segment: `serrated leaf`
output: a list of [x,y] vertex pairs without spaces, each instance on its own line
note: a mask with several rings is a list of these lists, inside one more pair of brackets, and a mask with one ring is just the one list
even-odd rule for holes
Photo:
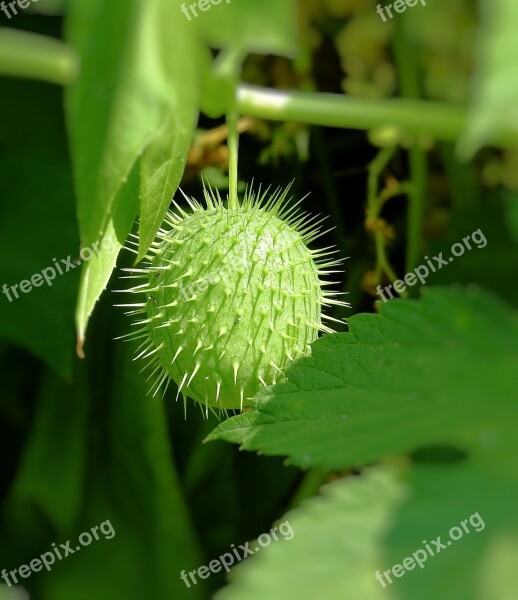
[[518,25],[518,13],[514,0],[481,0],[480,25],[477,53],[478,60],[473,83],[473,93],[466,131],[459,142],[458,151],[462,157],[468,159],[487,142],[505,134],[518,132],[518,80],[516,76],[515,58],[518,53],[518,39],[516,32]]
[[518,403],[513,374],[518,357],[518,319],[509,307],[487,293],[438,288],[428,290],[420,301],[391,301],[383,305],[379,315],[361,314],[349,320],[350,333],[328,335],[313,344],[312,356],[294,362],[287,369],[287,383],[262,390],[255,399],[252,411],[231,418],[219,425],[208,438],[240,443],[247,450],[258,450],[269,455],[287,455],[295,465],[337,468],[366,464],[390,453],[407,452],[426,444],[444,443],[465,448],[479,448],[481,438],[488,432],[507,431],[507,424],[512,414],[516,419]]
[[282,539],[262,549],[230,573],[230,585],[215,596],[217,600],[262,600],[266,598],[273,600],[312,600],[316,598],[331,600],[350,598],[357,600],[378,600],[395,598],[391,591],[383,589],[373,575],[383,561],[382,539],[389,528],[393,514],[407,493],[404,486],[393,472],[376,469],[360,477],[348,478],[323,487],[321,496],[311,499],[299,508],[286,514],[281,521],[288,521],[294,534],[292,539]]
[[[494,574],[482,573],[484,564],[494,562],[503,537],[518,540],[518,519],[515,507],[518,494],[518,474],[495,468],[496,464],[482,464],[474,454],[454,463],[432,464],[418,464],[407,472],[406,481],[411,490],[408,501],[401,504],[393,516],[393,526],[384,541],[384,560],[377,568],[384,570],[402,562],[406,556],[410,556],[420,548],[424,549],[427,541],[433,554],[429,553],[422,569],[417,566],[399,578],[393,577],[385,589],[394,588],[402,599],[409,600],[418,597],[424,600],[433,600],[439,596],[467,600],[494,600],[493,591],[498,587],[516,588],[518,581],[515,569],[511,570],[502,565],[501,574],[503,579],[496,584]],[[439,548],[432,542],[438,535],[444,548]],[[453,527],[460,527],[461,535],[456,531],[450,536]],[[481,586],[483,576],[489,587]]]
[[[323,487],[320,494],[284,516],[280,522],[288,521],[294,534],[292,539],[272,543],[230,572],[230,584],[216,596],[217,600],[257,600],[268,597],[272,600],[311,600],[315,598],[369,600],[384,599],[399,600],[434,600],[439,597],[454,598],[461,600],[491,600],[513,598],[505,590],[515,590],[518,580],[512,561],[518,549],[518,519],[515,508],[518,486],[518,479],[505,477],[463,461],[447,465],[417,465],[407,468],[383,466],[367,469],[359,476],[350,476]],[[419,550],[423,568],[414,560],[407,570],[401,568],[403,561]],[[398,578],[390,570],[397,564]],[[457,530],[450,536],[453,527],[460,527],[461,537]],[[437,539],[442,547],[435,546]]]

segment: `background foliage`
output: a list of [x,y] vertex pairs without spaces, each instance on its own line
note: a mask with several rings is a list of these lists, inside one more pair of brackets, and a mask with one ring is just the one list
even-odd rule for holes
[[[438,598],[508,600],[517,588],[518,525],[517,417],[518,303],[518,204],[515,49],[518,14],[512,0],[433,0],[383,23],[372,0],[232,0],[187,21],[177,0],[42,0],[11,19],[0,13],[0,285],[16,283],[104,238],[116,240],[116,252],[107,252],[13,302],[0,295],[0,431],[2,466],[0,473],[0,568],[12,569],[109,518],[116,533],[22,582],[32,599],[132,598],[309,599]],[[202,178],[223,190],[228,187],[228,153],[223,116],[234,109],[241,113],[240,181],[278,185],[291,181],[306,210],[330,215],[333,227],[323,245],[335,244],[347,259],[341,284],[353,308],[332,313],[349,326],[314,343],[312,355],[290,365],[286,382],[259,392],[250,411],[220,422],[189,406],[187,421],[172,388],[164,398],[146,396],[147,385],[132,360],[132,346],[113,339],[127,332],[128,324],[108,290],[119,289],[118,268],[133,261],[122,248],[130,231],[140,234],[139,257],[146,252],[178,186],[199,198]],[[187,590],[179,572],[192,570],[288,518],[295,532],[293,540],[272,544],[224,577],[220,572]],[[481,228],[488,246],[467,252],[427,279],[427,289],[410,288],[410,297],[379,305],[375,290],[459,241]],[[373,577],[477,511],[487,525],[384,589]],[[244,85],[308,93],[290,96],[285,108],[266,107],[268,121],[243,99]],[[0,598],[17,598],[17,593],[3,585]],[[45,38],[23,37],[22,31],[42,34]]]

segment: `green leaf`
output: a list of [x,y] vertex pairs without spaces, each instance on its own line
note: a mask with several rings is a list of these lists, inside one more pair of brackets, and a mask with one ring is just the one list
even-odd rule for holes
[[[88,384],[79,371],[80,379],[73,388],[52,376],[47,377],[40,392],[35,422],[21,461],[17,475],[10,494],[10,522],[18,524],[18,534],[23,531],[30,520],[26,517],[35,507],[55,529],[63,534],[69,532],[78,515],[82,502],[87,453]],[[55,423],[66,423],[66,427],[61,428],[57,435]],[[27,531],[27,537],[31,537],[31,531]]]
[[76,325],[76,352],[81,359],[85,357],[84,348],[87,326],[96,304],[100,296],[107,286],[117,262],[117,257],[123,245],[117,240],[112,220],[110,220],[107,230],[103,235],[100,246],[112,247],[112,250],[101,250],[98,255],[83,265],[80,286],[75,315]]
[[[192,110],[195,105],[194,93],[189,97],[187,88],[182,99],[182,103],[166,122],[163,129],[154,141],[153,145],[144,156],[142,160],[141,178],[142,182],[141,193],[141,211],[139,237],[139,254],[137,260],[142,259],[153,241],[158,230],[162,224],[173,195],[180,183],[186,162],[187,153],[191,140],[194,127],[193,114]],[[179,77],[177,81],[182,81],[183,77]],[[185,77],[191,77],[187,73]]]
[[67,560],[55,565],[51,573],[38,574],[38,596],[46,600],[109,598],[123,597],[128,600],[140,600],[144,598],[172,598],[197,600],[206,597],[203,581],[189,590],[180,578],[180,571],[191,564],[198,565],[203,563],[173,461],[166,414],[162,398],[146,396],[147,385],[132,361],[132,350],[129,344],[117,343],[115,349],[106,341],[113,336],[110,326],[114,316],[100,311],[100,318],[106,318],[100,339],[96,340],[97,353],[88,357],[86,364],[98,385],[99,393],[91,395],[91,424],[90,467],[86,484],[82,515],[69,536],[73,548],[80,533],[109,519],[115,531],[114,538],[95,541]]
[[266,0],[260,3],[249,0],[242,0],[233,3],[222,0],[221,4],[212,7],[206,12],[197,11],[198,17],[194,19],[190,11],[185,19],[190,18],[192,28],[197,27],[200,36],[208,45],[222,50],[213,61],[207,48],[202,49],[199,62],[202,76],[201,81],[202,86],[201,105],[203,112],[212,118],[219,118],[232,108],[240,75],[242,61],[249,52],[294,56],[297,48],[297,38],[296,25],[298,16],[296,3],[292,0],[281,2]]
[[353,598],[357,600],[380,600],[394,597],[377,583],[373,573],[382,563],[383,556],[381,543],[385,532],[389,529],[393,512],[405,495],[405,488],[397,479],[394,473],[377,469],[359,478],[349,478],[324,487],[321,496],[309,500],[299,508],[283,516],[282,522],[288,521],[294,534],[290,540],[288,526],[283,528],[289,534],[284,536],[278,535],[279,539],[249,558],[230,573],[231,584],[216,595],[216,600],[262,600],[266,598],[273,600],[298,600]]
[[123,241],[131,228],[137,208],[137,198],[139,181],[137,168],[130,175],[128,182],[120,191],[113,218],[110,217],[107,228],[97,246],[98,251],[91,259],[84,263],[81,274],[81,279],[75,315],[76,320],[77,340],[76,350],[79,356],[84,357],[83,345],[85,341],[87,325],[99,298],[107,286],[117,262],[118,255],[123,246]]
[[[0,147],[5,148],[0,165],[2,208],[0,220],[0,288],[4,289],[0,299],[2,317],[0,321],[0,336],[36,355],[63,377],[70,377],[74,352],[74,325],[73,308],[77,290],[79,269],[64,271],[62,275],[48,271],[49,285],[44,283],[24,293],[18,287],[7,295],[3,286],[17,286],[55,265],[54,259],[63,266],[62,260],[77,258],[79,253],[78,237],[74,226],[75,220],[71,174],[66,152],[66,142],[62,124],[60,89],[28,81],[1,80],[0,95],[6,116],[0,129]],[[47,109],[45,120],[33,108],[33,98],[37,96]]]
[[[387,465],[368,469],[358,476],[348,476],[322,488],[320,496],[311,499],[284,516],[281,522],[287,521],[294,534],[292,539],[275,541],[230,572],[230,585],[216,596],[217,600],[258,600],[266,597],[275,600],[310,600],[314,598],[353,598],[357,600],[412,600],[416,598],[431,600],[442,597],[470,600],[510,599],[518,583],[515,564],[518,546],[518,519],[515,508],[518,486],[517,478],[502,477],[467,461],[448,465],[420,464],[405,469]],[[424,568],[414,561],[409,570],[400,570],[404,560],[418,551]],[[437,536],[444,547],[437,553]],[[456,530],[449,536],[453,527],[461,527],[461,537]],[[387,571],[395,566],[399,577]],[[378,571],[382,580],[375,579]],[[427,542],[432,554],[425,548]]]
[[190,12],[191,20],[195,22],[205,40],[212,46],[218,48],[230,48],[235,52],[245,54],[249,52],[293,56],[297,47],[297,32],[296,27],[298,15],[296,2],[292,0],[285,0],[281,2],[274,0],[263,0],[259,3],[253,0],[242,0],[231,2],[231,0],[222,0],[221,4],[212,7],[206,12],[197,12],[198,16],[194,19]]
[[[475,455],[468,458],[454,463],[419,464],[407,472],[406,479],[411,491],[408,501],[401,504],[394,515],[392,528],[384,540],[385,559],[377,568],[384,571],[396,564],[401,564],[405,557],[424,547],[423,540],[428,541],[432,551],[438,548],[431,542],[440,535],[442,544],[446,546],[440,552],[428,557],[422,570],[418,567],[405,573],[401,579],[392,578],[390,588],[396,588],[399,597],[410,600],[417,597],[430,600],[443,596],[464,600],[492,600],[503,597],[493,593],[498,589],[516,589],[518,581],[515,567],[509,569],[509,563],[501,562],[499,571],[489,573],[486,568],[500,557],[502,542],[508,541],[515,545],[518,541],[518,519],[515,506],[518,493],[518,474],[495,468],[496,463],[482,465]],[[458,532],[450,533],[453,527],[461,527],[462,536],[457,540]],[[468,533],[461,523],[467,519]]]
[[[121,192],[135,167],[142,168],[140,240],[139,257],[143,256],[151,243],[181,178],[197,111],[196,42],[186,21],[179,18],[179,2],[167,0],[132,1],[72,0],[68,17],[67,38],[80,54],[82,69],[78,82],[68,90],[67,102],[70,137],[74,164],[82,247],[91,247],[102,239],[109,228],[116,230],[119,246],[124,242],[136,213],[134,202]],[[82,337],[95,302],[104,288],[115,263],[116,253],[111,260],[104,257],[84,274],[78,309],[78,338]]]
[[209,117],[215,119],[227,113],[234,106],[237,87],[239,83],[241,64],[243,57],[242,51],[233,48],[221,51],[217,58],[213,60],[208,47],[200,56],[201,80],[201,93],[200,108]]
[[515,58],[518,53],[518,39],[516,32],[518,25],[518,14],[514,0],[483,0],[481,4],[480,25],[477,54],[477,69],[474,76],[473,87],[473,94],[467,128],[459,142],[458,151],[463,158],[468,159],[485,144],[499,136],[511,131],[515,133],[518,129],[516,122],[516,107],[518,103],[518,85],[515,70]]
[[[386,454],[410,451],[423,445],[439,443],[480,450],[480,440],[491,432],[507,431],[509,420],[517,417],[517,395],[513,374],[518,355],[518,319],[508,306],[487,293],[440,288],[427,290],[421,301],[390,301],[382,306],[381,314],[359,314],[349,320],[350,333],[328,335],[313,344],[312,356],[293,362],[287,371],[287,383],[264,389],[255,399],[252,411],[229,419],[217,427],[209,438],[239,443],[247,450],[258,450],[269,455],[288,455],[295,465],[337,468],[366,464]],[[509,433],[500,440],[500,445],[512,438]]]

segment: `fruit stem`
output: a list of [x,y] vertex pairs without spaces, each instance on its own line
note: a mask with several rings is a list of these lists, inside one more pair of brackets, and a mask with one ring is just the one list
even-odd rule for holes
[[25,78],[30,78],[61,85],[67,85],[73,83],[78,73],[79,60],[73,49],[61,42],[49,37],[32,33],[4,28],[0,28],[0,75],[4,75]]
[[238,153],[239,143],[238,120],[238,114],[236,106],[234,105],[227,114],[226,118],[228,129],[229,170],[229,200],[228,205],[230,210],[237,210],[238,206]]

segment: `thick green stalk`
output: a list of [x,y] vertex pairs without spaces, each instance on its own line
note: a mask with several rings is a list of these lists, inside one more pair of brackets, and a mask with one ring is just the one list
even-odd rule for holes
[[22,31],[0,28],[0,75],[35,79],[60,85],[68,85],[74,81],[78,73],[78,58],[74,50],[65,44],[52,38]]
[[[395,126],[403,132],[416,135],[425,133],[432,134],[436,139],[455,141],[465,129],[467,117],[465,110],[459,107],[437,102],[400,98],[373,100],[360,99],[338,94],[302,92],[285,92],[242,84],[238,89],[238,111],[242,115],[281,121],[289,120],[316,125],[366,130],[382,126]],[[518,134],[508,132],[493,141],[498,144],[518,146]]]

